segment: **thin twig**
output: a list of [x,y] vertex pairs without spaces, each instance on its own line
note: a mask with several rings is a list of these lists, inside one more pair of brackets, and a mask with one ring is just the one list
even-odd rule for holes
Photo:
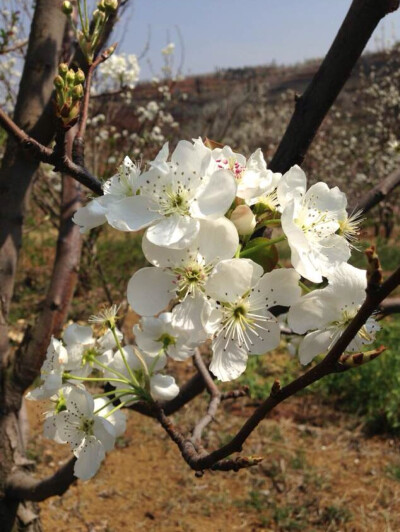
[[80,113],[78,130],[73,145],[73,159],[75,163],[83,167],[84,165],[84,140],[89,109],[90,95],[92,81],[95,70],[100,64],[108,59],[115,49],[118,43],[114,43],[113,45],[98,55],[94,62],[90,65],[86,76],[85,91]]
[[195,446],[201,442],[201,440],[203,431],[214,419],[221,400],[221,393],[213,379],[206,365],[203,360],[199,349],[196,349],[194,356],[194,364],[204,380],[207,389],[210,395],[210,401],[208,406],[206,415],[197,422],[193,431],[191,440]]

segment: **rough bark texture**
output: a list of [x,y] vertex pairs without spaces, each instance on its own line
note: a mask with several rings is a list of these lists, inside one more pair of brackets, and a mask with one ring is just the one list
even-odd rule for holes
[[[53,89],[53,79],[56,71],[63,38],[66,20],[60,9],[59,3],[52,0],[38,0],[32,24],[26,58],[21,80],[14,118],[17,124],[42,143],[47,144],[51,140],[54,130],[50,100]],[[14,139],[9,138],[0,174],[0,357],[3,361],[8,350],[7,317],[14,286],[15,273],[21,241],[22,227],[28,193],[32,180],[39,163],[34,160],[15,143]]]

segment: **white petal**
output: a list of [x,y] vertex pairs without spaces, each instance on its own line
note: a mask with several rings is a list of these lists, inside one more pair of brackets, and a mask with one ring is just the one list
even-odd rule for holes
[[82,480],[87,480],[91,478],[96,474],[105,455],[104,449],[100,441],[98,441],[95,437],[91,436],[86,438],[78,457],[74,467],[74,475]]
[[73,387],[69,393],[66,397],[66,405],[68,411],[77,415],[82,416],[89,418],[93,415],[94,405],[94,401],[92,395],[83,389]]
[[304,172],[298,165],[294,165],[282,177],[279,182],[277,189],[278,200],[282,211],[291,200],[297,199],[304,195],[306,191],[307,178]]
[[67,347],[70,345],[78,343],[78,344],[91,345],[94,343],[92,328],[89,326],[83,326],[73,323],[66,328],[63,335],[63,340]]
[[205,287],[206,293],[217,301],[228,302],[234,302],[239,297],[245,294],[252,286],[256,276],[260,277],[263,271],[261,267],[249,259],[232,259],[220,261],[214,269],[206,283]]
[[327,351],[332,341],[333,330],[318,330],[307,334],[301,343],[298,350],[299,357],[301,364],[305,365],[312,361],[316,356]]
[[161,218],[160,214],[157,211],[157,205],[152,199],[145,195],[137,195],[124,198],[111,204],[107,210],[106,217],[109,224],[116,229],[123,231],[137,231],[148,226]]
[[293,269],[288,269],[280,268],[272,271],[263,275],[258,284],[253,289],[250,300],[262,297],[265,301],[267,308],[277,305],[289,306],[296,302],[301,296],[301,289],[299,286],[300,275]]
[[236,341],[231,340],[227,342],[222,333],[214,340],[212,347],[213,351],[213,355],[209,370],[219,379],[224,382],[233,380],[237,378],[245,371],[248,357],[245,349],[240,347]]
[[147,267],[139,270],[132,276],[128,284],[127,293],[127,298],[130,305],[137,313],[143,316],[153,316],[166,308],[175,294],[175,290],[176,286],[174,282],[175,277],[167,270],[154,267]]
[[254,355],[262,355],[278,347],[280,343],[280,326],[274,317],[268,312],[264,313],[269,317],[269,322],[258,322],[264,329],[257,328],[255,329],[256,333],[249,331],[249,338],[251,342],[248,353]]
[[152,376],[150,380],[150,389],[151,395],[155,400],[162,401],[166,401],[174,399],[179,393],[179,388],[176,383],[174,378],[172,376],[166,375],[157,374]]
[[187,246],[197,236],[199,229],[199,221],[187,216],[172,215],[163,219],[148,229],[146,236],[150,242],[158,246],[173,247],[171,248],[181,249]]
[[341,319],[341,314],[337,308],[335,295],[325,289],[320,290],[316,290],[302,297],[299,301],[294,303],[289,310],[288,315],[288,324],[293,331],[299,334],[303,334],[311,330],[322,329],[328,324]]
[[233,223],[224,216],[216,220],[205,219],[200,221],[200,228],[199,233],[195,242],[197,244],[200,255],[204,258],[206,264],[212,263],[218,260],[230,259],[234,256],[239,244],[239,237],[236,229]]
[[93,431],[95,437],[100,440],[103,445],[105,451],[109,451],[113,449],[115,442],[116,432],[114,427],[112,423],[108,419],[104,419],[101,415],[96,415],[94,420]]
[[236,183],[234,178],[229,170],[218,170],[211,175],[208,182],[197,197],[197,201],[194,202],[191,209],[193,215],[200,218],[212,218],[216,219],[223,216],[227,211],[231,205],[236,195]]
[[101,203],[98,199],[96,199],[91,201],[85,206],[78,209],[75,213],[72,219],[74,223],[78,225],[81,233],[86,233],[91,229],[95,227],[99,226],[106,222],[106,215],[107,210]]

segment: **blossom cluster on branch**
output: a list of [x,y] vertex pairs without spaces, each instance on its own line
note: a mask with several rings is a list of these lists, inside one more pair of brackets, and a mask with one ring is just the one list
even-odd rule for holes
[[[120,231],[129,232],[143,231],[142,252],[150,264],[133,274],[126,289],[129,305],[142,317],[134,329],[136,345],[123,345],[123,337],[116,327],[117,311],[115,307],[90,320],[107,328],[106,332],[95,340],[92,328],[74,324],[66,329],[62,341],[52,339],[41,374],[42,384],[28,396],[32,399],[52,399],[56,408],[46,416],[45,433],[58,441],[69,442],[76,457],[75,476],[85,479],[93,476],[124,425],[119,409],[136,401],[155,401],[173,399],[180,391],[173,377],[161,373],[169,358],[175,361],[187,360],[201,344],[207,343],[212,349],[210,372],[221,381],[232,381],[245,372],[249,355],[264,355],[280,345],[281,326],[276,316],[278,307],[288,309],[287,321],[294,333],[303,336],[298,349],[300,361],[305,365],[330,349],[356,314],[364,300],[367,283],[366,271],[352,267],[348,263],[360,223],[359,215],[348,216],[346,195],[320,181],[308,188],[306,176],[298,165],[282,175],[268,169],[260,148],[247,158],[226,146],[198,139],[191,141],[180,141],[170,156],[168,144],[164,145],[154,160],[143,169],[126,156],[116,175],[103,183],[103,196],[93,199],[75,213],[74,220],[84,233],[105,223]],[[370,317],[347,348],[350,353],[372,343],[379,325]],[[113,389],[96,395],[94,400],[82,384],[86,381],[111,385]],[[290,247],[291,268],[279,262],[279,245]]]

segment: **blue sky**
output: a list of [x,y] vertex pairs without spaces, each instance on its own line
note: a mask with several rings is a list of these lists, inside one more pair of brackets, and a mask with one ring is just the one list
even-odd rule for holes
[[[146,60],[150,60],[156,72],[161,68],[160,50],[169,40],[179,44],[175,26],[179,27],[183,38],[185,58],[184,75],[215,71],[217,67],[223,68],[265,64],[274,60],[278,63],[288,64],[324,55],[328,49],[350,5],[351,0],[133,0],[133,6],[121,27],[125,25],[124,38],[119,50],[138,54],[142,51],[147,40],[149,25],[151,29],[150,49],[142,63],[142,79],[152,76]],[[400,38],[400,12],[388,16],[380,25],[369,43],[368,49],[377,49],[384,35],[385,41],[392,41],[394,35]],[[179,59],[180,48],[177,44],[177,63]]]

